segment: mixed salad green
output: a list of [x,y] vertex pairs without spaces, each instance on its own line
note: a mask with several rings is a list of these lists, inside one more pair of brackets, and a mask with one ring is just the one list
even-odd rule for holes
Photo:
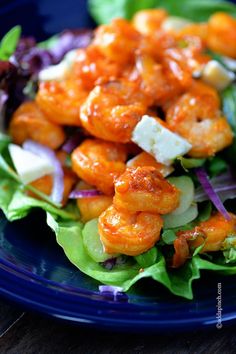
[[[236,180],[230,170],[234,170],[236,165],[236,138],[230,148],[210,159],[198,159],[179,157],[175,163],[176,169],[182,177],[172,177],[172,183],[183,189],[188,188],[188,198],[181,203],[182,211],[187,210],[192,202],[198,203],[198,209],[191,208],[192,216],[187,215],[185,223],[182,218],[179,226],[175,221],[181,213],[166,217],[161,240],[156,247],[141,255],[134,257],[121,256],[110,260],[104,257],[103,250],[97,234],[97,220],[92,220],[84,225],[80,220],[79,210],[72,200],[66,208],[62,208],[32,186],[23,184],[16,173],[9,154],[8,147],[11,141],[8,135],[0,133],[0,206],[7,219],[11,221],[23,218],[34,208],[40,208],[46,211],[48,226],[55,232],[57,241],[64,251],[69,260],[84,273],[102,283],[121,287],[125,292],[140,279],[150,277],[162,284],[174,294],[189,299],[193,299],[192,284],[193,280],[200,278],[200,270],[219,271],[224,274],[229,275],[236,274],[236,249],[232,240],[236,237],[236,233],[227,238],[224,250],[210,255],[199,254],[202,245],[193,251],[193,257],[187,261],[185,265],[178,269],[169,269],[162,251],[163,247],[170,253],[178,230],[186,230],[195,226],[197,222],[207,220],[215,207],[199,183],[194,170],[203,166],[210,178],[210,183],[213,190],[220,198],[222,202],[227,201],[227,210],[236,211]],[[35,43],[18,43],[20,36],[20,29],[17,25],[2,40],[0,44],[0,69],[2,73],[0,85],[0,106],[2,119],[6,120],[15,107],[11,102],[16,102],[23,94],[31,98],[37,86],[37,74],[41,68],[59,62],[65,53],[71,49],[85,45],[91,37],[91,32],[72,33],[70,45],[64,48],[63,40],[65,33],[59,35],[39,45]],[[89,0],[90,12],[97,23],[106,23],[115,17],[131,18],[136,11],[146,8],[162,7],[168,10],[169,14],[188,18],[195,21],[203,21],[216,11],[224,11],[236,16],[236,6],[231,3],[219,0],[184,0],[180,1],[144,0],[140,1],[122,0]],[[236,84],[232,83],[228,88],[221,92],[222,108],[235,135],[236,133]],[[29,189],[41,198],[40,200],[29,196],[26,192]],[[2,65],[5,61],[9,64],[8,68]],[[14,66],[16,60],[18,64],[17,70]],[[221,57],[217,55],[217,60],[221,61]],[[34,59],[40,58],[40,63]],[[20,82],[22,86],[16,86]],[[18,97],[15,96],[18,89]]]

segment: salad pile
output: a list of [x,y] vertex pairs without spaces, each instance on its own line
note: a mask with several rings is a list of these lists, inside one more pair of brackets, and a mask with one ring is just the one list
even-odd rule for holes
[[0,42],[0,98],[1,120],[0,147],[0,207],[8,220],[13,221],[25,217],[34,207],[46,210],[46,222],[55,233],[57,241],[70,261],[84,273],[104,284],[114,286],[121,291],[126,291],[140,279],[149,277],[165,286],[174,294],[189,299],[193,299],[192,282],[200,277],[200,270],[218,271],[226,275],[236,274],[236,178],[234,174],[236,161],[236,19],[236,5],[222,1],[156,1],[119,1],[89,0],[91,14],[100,25],[95,30],[65,31],[39,44],[32,38],[21,38],[21,29],[16,25]]

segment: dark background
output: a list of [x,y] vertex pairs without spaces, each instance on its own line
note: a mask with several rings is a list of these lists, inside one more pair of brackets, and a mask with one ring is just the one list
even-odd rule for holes
[[23,35],[33,35],[39,40],[44,39],[67,28],[90,27],[94,25],[86,10],[86,0],[0,0],[0,38],[10,29],[17,24],[22,26]]

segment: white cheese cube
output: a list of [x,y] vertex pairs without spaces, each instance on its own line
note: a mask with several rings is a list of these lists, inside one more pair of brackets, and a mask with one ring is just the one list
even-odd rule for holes
[[174,16],[170,16],[165,20],[164,20],[161,26],[162,29],[167,32],[171,32],[173,31],[175,32],[184,28],[192,23],[187,19],[180,17]]
[[210,60],[204,67],[202,73],[202,78],[204,82],[212,86],[218,90],[222,90],[229,86],[235,78],[235,74],[232,72],[224,68],[224,66],[215,60]]
[[67,71],[68,71],[75,60],[77,54],[77,50],[70,50],[72,51],[68,52],[60,63],[56,65],[52,65],[44,69],[39,72],[39,80],[42,81],[58,80],[62,80],[66,75]]
[[38,156],[30,152],[25,150],[21,147],[17,145],[13,144],[9,144],[9,152],[17,173],[22,181],[23,183],[27,184],[33,181],[46,175],[52,174],[54,171],[53,167],[48,160]]
[[192,146],[188,141],[176,134],[172,132],[163,126],[154,118],[148,115],[144,115],[141,120],[136,126],[133,131],[131,140],[139,146],[145,151],[149,153],[154,156],[157,161],[164,164],[168,166],[172,164],[175,159],[179,156],[185,155],[192,147]]
[[44,69],[39,72],[39,80],[42,81],[58,80],[62,80],[65,76],[68,69],[68,67],[66,63],[61,62],[60,64],[56,65],[52,65]]

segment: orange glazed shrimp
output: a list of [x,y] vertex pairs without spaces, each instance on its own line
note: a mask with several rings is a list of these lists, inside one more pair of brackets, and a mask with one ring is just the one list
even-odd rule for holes
[[159,171],[162,175],[164,177],[165,177],[171,173],[173,172],[173,168],[171,166],[167,166],[160,163],[151,155],[146,152],[143,151],[127,162],[127,166],[133,168],[149,166],[153,167]]
[[[223,242],[229,234],[235,233],[236,220],[236,216],[234,214],[230,214],[231,218],[230,220],[226,220],[219,212],[215,214],[208,220],[200,223],[194,230],[186,231],[185,232],[193,235],[194,232],[199,235],[194,241],[190,241],[190,246],[195,248],[202,244],[203,241],[205,241],[204,248],[199,252],[202,253],[220,250]],[[188,235],[183,233],[182,236]]]
[[95,87],[90,93],[81,108],[80,115],[82,125],[89,133],[99,138],[110,141],[123,143],[130,142],[133,129],[147,110],[148,102],[147,98],[141,93],[138,85],[127,81],[121,81],[117,82],[113,82],[103,85]]
[[[75,175],[71,170],[67,168],[63,168],[64,174],[64,189],[63,196],[62,205],[66,205],[68,198],[69,195],[72,189],[75,184],[77,179]],[[50,175],[46,175],[36,180],[31,183],[30,184],[41,192],[47,195],[50,195],[53,187],[53,177]],[[33,193],[34,192],[28,191],[28,195],[32,196],[35,198],[39,198],[38,196]]]
[[[112,196],[100,195],[92,197],[90,197],[78,198],[76,202],[81,214],[81,220],[82,222],[86,222],[95,218],[98,218],[104,210],[105,211],[112,203]],[[93,189],[93,187],[89,185],[82,181],[80,181],[77,187],[80,190],[86,190]]]
[[[169,66],[170,62],[167,63],[169,64],[164,66],[156,61],[149,55],[145,54],[141,54],[136,56],[135,69],[131,76],[137,76],[139,81],[140,87],[140,91],[150,99],[150,105],[160,104],[170,98],[179,94],[184,90],[181,84],[178,80],[174,78],[173,72],[171,71]],[[182,75],[181,79],[187,76],[191,81],[191,76],[187,73]],[[180,71],[175,71],[176,75],[180,76]],[[134,75],[136,71],[137,75]],[[189,82],[186,83],[189,85]]]
[[45,116],[41,111],[35,102],[24,102],[15,112],[11,120],[9,132],[12,138],[15,143],[21,145],[25,140],[30,139],[49,147],[49,148],[56,149],[64,142],[65,138],[65,134],[62,127],[47,120]]
[[223,149],[231,144],[233,139],[233,135],[230,127],[225,117],[220,115],[220,102],[218,94],[215,89],[199,81],[195,81],[189,91],[184,94],[170,105],[166,113],[166,120],[170,127],[173,130],[188,140],[192,144],[192,148],[188,155],[195,157],[207,157],[212,156],[217,152]]
[[159,240],[163,222],[159,215],[145,212],[133,213],[132,214],[126,211],[122,211],[118,210],[112,205],[102,213],[99,219],[98,227],[100,238],[104,246],[106,252],[111,253],[119,253],[132,256],[138,255],[150,249]]
[[151,9],[147,10],[142,10],[137,12],[134,16],[132,22],[136,30],[145,35],[153,35],[157,31],[161,30],[161,25],[168,15],[166,11],[163,9]]
[[190,256],[190,252],[189,247],[197,248],[199,246],[204,243],[204,245],[200,252],[203,253],[215,251],[219,251],[222,247],[224,241],[228,235],[235,232],[236,221],[236,217],[234,214],[230,214],[231,220],[227,220],[218,212],[211,216],[209,220],[199,223],[194,229],[185,231],[179,231],[177,234],[177,238],[174,242],[175,254],[173,258],[173,266],[178,267],[185,263],[185,262]]
[[141,36],[129,22],[123,19],[119,18],[114,20],[109,24],[100,26],[96,29],[95,33],[95,37],[92,44],[98,47],[105,57],[109,58],[108,59],[123,65],[130,62],[134,56],[135,49],[138,47],[140,40]]
[[130,212],[144,211],[146,212],[162,214],[166,214],[176,209],[179,203],[179,192],[177,188],[164,179],[158,170],[152,167],[140,167],[136,168],[127,168],[125,172],[115,180],[115,195],[113,201],[116,209],[126,210]]
[[178,39],[182,38],[183,39],[187,36],[193,36],[201,39],[204,44],[206,44],[207,38],[207,33],[208,27],[207,23],[193,23],[188,25],[187,25],[183,28],[177,31],[176,35]]
[[72,152],[72,168],[79,177],[89,184],[94,186],[105,194],[108,195],[112,195],[114,190],[114,179],[124,172],[125,168],[126,155],[126,148],[122,145],[111,143],[97,139],[93,140],[87,139],[78,147]]
[[41,110],[43,111],[49,120],[55,123],[65,125],[69,125],[80,126],[80,107],[83,102],[87,96],[87,91],[83,88],[81,88],[81,84],[74,79],[72,80],[55,81],[41,82],[39,88],[38,92],[36,96],[36,101]]
[[228,14],[221,12],[212,15],[209,20],[208,24],[207,39],[207,44],[210,49],[223,55],[231,57],[236,59],[236,20]]
[[109,81],[113,81],[120,76],[121,72],[121,68],[117,63],[106,58],[101,52],[98,47],[92,45],[84,49],[79,49],[74,63],[69,74],[72,79],[78,79],[86,90],[90,90],[94,88],[95,85],[105,83]]

